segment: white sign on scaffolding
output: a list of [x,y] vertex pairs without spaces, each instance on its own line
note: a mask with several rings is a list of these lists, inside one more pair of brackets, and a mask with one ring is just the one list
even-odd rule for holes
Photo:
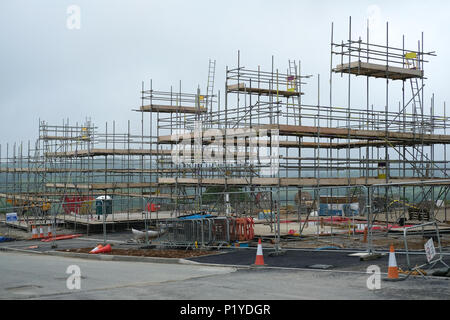
[[436,251],[434,245],[433,240],[431,237],[425,244],[425,250],[427,258],[428,263],[430,263],[433,258],[435,257],[436,253]]

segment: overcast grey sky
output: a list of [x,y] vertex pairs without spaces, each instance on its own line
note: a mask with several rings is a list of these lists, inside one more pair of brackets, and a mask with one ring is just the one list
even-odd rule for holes
[[[140,105],[141,82],[153,79],[154,89],[167,91],[182,80],[183,91],[194,92],[199,84],[202,89],[206,87],[208,58],[217,59],[216,88],[224,89],[225,65],[235,66],[237,50],[241,51],[242,64],[252,69],[259,65],[268,70],[271,66],[271,56],[274,55],[277,68],[287,68],[288,59],[301,60],[303,72],[316,75],[321,74],[323,103],[327,105],[330,52],[330,34],[331,22],[335,22],[335,40],[347,40],[348,17],[352,16],[354,37],[365,36],[367,18],[371,17],[371,40],[385,44],[385,22],[389,20],[390,44],[401,47],[402,35],[406,35],[407,45],[415,49],[423,31],[425,35],[425,51],[435,51],[438,55],[426,66],[427,94],[435,93],[438,113],[443,111],[443,101],[449,98],[447,78],[450,70],[450,47],[448,36],[450,29],[450,1],[303,1],[283,0],[277,1],[255,0],[199,1],[79,0],[1,0],[0,5],[0,144],[33,140],[38,137],[38,119],[58,124],[68,117],[73,124],[90,116],[97,126],[115,120],[118,130],[126,132],[128,118],[137,129],[141,115],[130,110]],[[77,5],[81,10],[81,29],[67,29],[67,7]],[[307,101],[316,101],[317,90],[314,84],[305,89]],[[402,96],[399,90],[397,97],[391,96],[394,104]],[[336,103],[346,101],[336,93]]]

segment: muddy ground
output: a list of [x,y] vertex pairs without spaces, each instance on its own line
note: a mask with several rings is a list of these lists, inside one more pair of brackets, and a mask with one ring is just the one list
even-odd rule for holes
[[[154,249],[125,249],[113,248],[110,253],[103,253],[110,255],[136,256],[143,257],[151,257],[174,258],[188,258],[201,256],[214,254],[219,252],[217,251],[191,250],[178,250],[170,249],[166,250]],[[79,253],[89,253],[93,248],[79,248],[77,249],[73,249],[59,250],[59,251]]]

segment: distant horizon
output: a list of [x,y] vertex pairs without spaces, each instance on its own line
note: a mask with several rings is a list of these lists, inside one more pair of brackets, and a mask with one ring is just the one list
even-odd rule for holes
[[[188,4],[183,1],[151,2],[129,1],[57,1],[46,0],[38,2],[20,0],[1,2],[0,7],[0,28],[8,31],[0,34],[4,49],[0,53],[0,104],[3,115],[0,119],[0,145],[33,142],[37,139],[39,119],[58,125],[69,119],[72,125],[89,117],[104,132],[105,123],[115,122],[117,131],[126,132],[129,119],[133,132],[140,132],[140,113],[130,111],[140,105],[140,92],[143,80],[147,88],[152,78],[154,88],[162,91],[178,90],[180,80],[183,92],[195,92],[198,86],[202,91],[206,89],[208,59],[217,60],[215,89],[223,93],[225,66],[236,67],[236,54],[240,49],[242,65],[252,68],[270,69],[273,54],[276,68],[287,68],[287,59],[293,59],[302,62],[302,73],[314,76],[305,87],[305,103],[317,103],[317,75],[321,74],[321,101],[327,106],[331,23],[334,22],[334,38],[346,41],[348,37],[348,18],[352,16],[352,38],[365,37],[369,20],[371,42],[385,44],[386,22],[389,22],[389,42],[400,47],[403,33],[406,37],[406,48],[415,48],[424,31],[425,51],[437,51],[437,57],[433,57],[425,67],[426,85],[425,111],[428,111],[431,94],[435,92],[435,115],[443,115],[443,102],[448,99],[445,79],[447,68],[446,57],[450,55],[450,45],[443,41],[449,28],[447,18],[450,6],[447,1],[434,1],[438,9],[428,13],[426,2],[410,1],[407,6],[386,1],[349,1],[345,3],[285,0],[281,3],[266,1],[238,1],[216,2],[198,1]],[[384,107],[384,82],[372,80],[371,85],[371,103],[382,111]],[[345,105],[346,99],[345,81],[336,76],[333,103]],[[354,78],[352,101],[353,106],[364,105],[365,99],[358,89],[364,81]],[[398,84],[391,83],[390,105],[395,106],[402,99]],[[69,29],[73,11],[68,11],[71,5],[79,7],[80,28]]]

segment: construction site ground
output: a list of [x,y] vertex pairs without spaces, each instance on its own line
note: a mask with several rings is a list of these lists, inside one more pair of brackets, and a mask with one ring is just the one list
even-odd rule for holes
[[[385,279],[388,266],[388,251],[390,243],[395,240],[397,263],[401,269],[406,269],[406,255],[401,247],[402,237],[394,239],[381,235],[374,239],[374,247],[381,256],[376,260],[361,261],[359,257],[349,255],[356,252],[364,252],[367,245],[362,242],[362,235],[339,237],[340,247],[332,243],[330,237],[282,238],[282,248],[285,254],[275,255],[273,238],[263,238],[263,254],[265,267],[254,267],[257,241],[242,243],[240,247],[226,246],[204,249],[159,249],[159,241],[153,241],[148,245],[134,241],[131,231],[123,231],[107,234],[107,242],[113,246],[111,254],[92,255],[85,252],[103,242],[103,234],[83,235],[77,238],[52,242],[43,242],[39,240],[26,240],[29,235],[25,231],[9,229],[1,226],[1,235],[13,234],[23,239],[0,243],[0,299],[207,299],[269,299],[363,299],[450,299],[449,277],[433,276],[435,271],[446,269],[440,262],[430,269],[425,267],[426,277],[414,274],[404,281],[394,282],[382,281],[381,290],[367,290],[367,267],[377,265]],[[76,265],[81,267],[81,290],[67,290],[66,285],[67,276],[66,270],[69,265]],[[421,236],[415,236],[417,249],[409,253],[411,266],[421,265],[426,262]],[[445,243],[443,261],[450,266],[449,234],[444,234],[441,240]],[[58,229],[57,234],[74,232],[70,230]]]
[[[396,250],[397,262],[400,268],[407,269],[403,237],[399,235],[387,237],[385,233],[375,236],[373,242],[373,249],[383,255],[379,259],[368,261],[360,261],[360,257],[348,256],[356,252],[365,252],[368,244],[364,243],[362,235],[333,237],[282,237],[281,248],[285,254],[274,256],[274,238],[263,238],[264,261],[268,267],[297,268],[314,268],[314,265],[326,265],[330,269],[364,272],[369,265],[375,264],[380,266],[382,272],[387,272],[389,246],[393,243]],[[198,263],[243,266],[251,266],[255,260],[257,241],[244,242],[249,247],[221,246],[219,251],[217,247],[205,248],[194,248],[176,249],[168,247],[161,247],[158,240],[151,241],[149,246],[144,243],[135,241],[130,231],[107,233],[107,241],[112,247],[112,252],[106,255],[115,256],[153,257],[183,259]],[[39,240],[25,240],[30,235],[25,232],[9,228],[10,235],[22,236],[22,240],[0,243],[0,249],[7,250],[17,250],[27,252],[53,253],[55,252],[85,255],[97,245],[103,243],[103,234],[83,235],[77,238],[52,242],[43,242]],[[418,234],[408,239],[409,256],[411,266],[426,264],[426,259],[423,245],[429,239]],[[443,246],[444,262],[450,265],[450,234],[443,234],[441,240]],[[57,234],[72,233],[68,230],[59,229]],[[0,230],[2,235],[7,235],[4,225]],[[439,262],[434,268],[442,268]]]

